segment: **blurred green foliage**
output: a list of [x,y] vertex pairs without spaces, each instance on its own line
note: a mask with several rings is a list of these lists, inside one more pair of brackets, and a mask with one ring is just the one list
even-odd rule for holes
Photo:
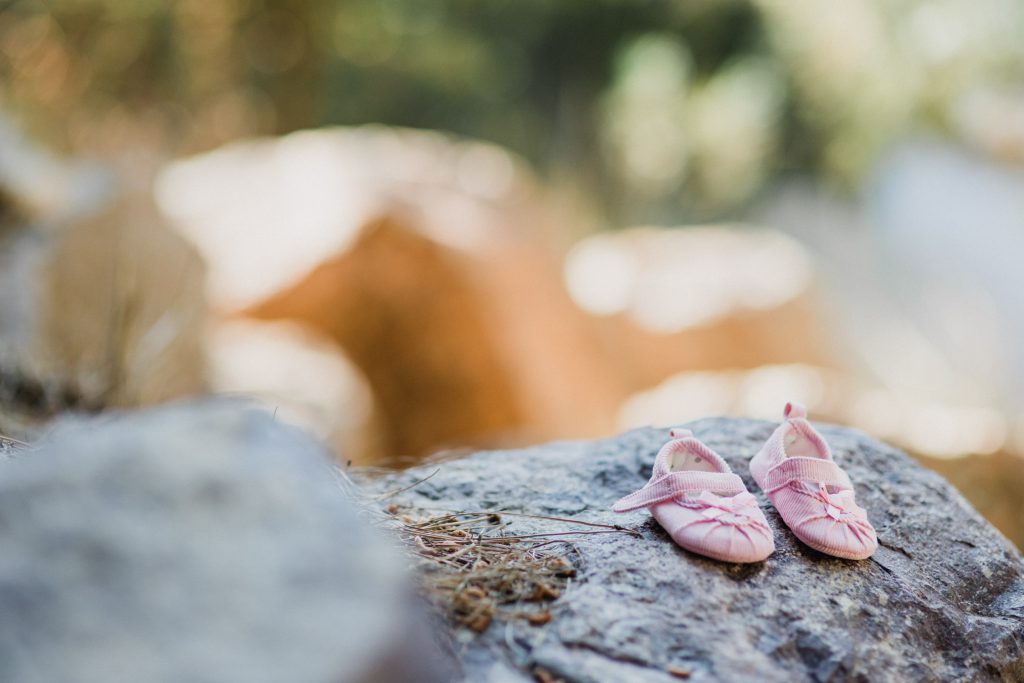
[[675,2],[652,0],[216,0],[8,0],[0,6],[0,106],[49,143],[78,153],[175,155],[206,149],[241,136],[282,133],[304,127],[372,122],[446,130],[503,144],[529,159],[552,179],[593,199],[613,222],[696,219],[734,214],[783,173],[809,173],[851,188],[893,137],[924,127],[960,136],[962,103],[980,88],[1000,93],[1024,85],[1024,4],[1007,0],[914,0],[857,2],[702,0]]

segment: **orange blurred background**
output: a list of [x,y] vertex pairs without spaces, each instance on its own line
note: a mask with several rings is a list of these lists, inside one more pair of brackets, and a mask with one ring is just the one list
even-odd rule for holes
[[812,2],[470,2],[463,0],[231,1],[0,0],[0,383],[24,410],[0,425],[8,434],[26,434],[54,411],[140,405],[209,391],[254,396],[283,417],[312,428],[353,464],[406,464],[443,451],[605,435],[636,425],[677,423],[712,413],[777,419],[786,400],[804,401],[817,419],[851,425],[906,449],[951,479],[1005,533],[1024,546],[1024,281],[1018,263],[1024,252],[1024,5],[1002,0],[827,4]]

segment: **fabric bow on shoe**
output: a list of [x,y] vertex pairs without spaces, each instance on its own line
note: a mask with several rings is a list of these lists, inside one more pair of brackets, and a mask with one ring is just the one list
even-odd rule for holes
[[731,497],[716,496],[709,491],[705,491],[695,498],[683,501],[683,505],[694,503],[701,505],[701,515],[705,518],[736,526],[753,525],[768,530],[770,529],[763,520],[763,515],[754,496],[747,491]]

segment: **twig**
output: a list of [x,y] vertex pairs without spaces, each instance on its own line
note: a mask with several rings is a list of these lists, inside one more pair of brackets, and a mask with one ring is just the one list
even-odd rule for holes
[[31,445],[26,442],[1,434],[0,435],[0,442],[7,442],[18,445],[24,447],[28,447]]
[[635,531],[616,524],[606,524],[584,521],[575,519],[541,515],[526,513],[522,513],[503,511],[494,511],[487,514],[514,516],[563,522],[577,524],[594,527],[600,527],[618,531],[633,532]]
[[386,500],[415,487],[427,481],[440,472],[440,468],[436,468],[434,472],[423,478],[405,487],[389,492],[385,493],[373,498],[373,500]]
[[594,535],[614,533],[626,533],[639,536],[639,532],[625,529],[621,530],[583,531],[574,531],[554,532],[531,534],[512,536],[488,537],[482,540],[492,542],[503,542],[523,540],[528,540],[534,538],[573,535]]

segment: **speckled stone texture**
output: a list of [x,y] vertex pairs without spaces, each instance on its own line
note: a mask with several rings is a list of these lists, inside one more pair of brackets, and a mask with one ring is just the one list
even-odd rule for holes
[[[854,480],[858,500],[877,529],[880,547],[872,559],[858,562],[834,559],[799,544],[753,482],[746,465],[776,425],[767,422],[713,418],[689,424],[697,436],[722,455],[758,497],[776,536],[777,551],[765,563],[733,566],[691,554],[675,546],[645,510],[617,516],[608,509],[617,498],[644,485],[668,430],[640,429],[605,441],[554,443],[524,450],[482,453],[442,464],[437,475],[388,501],[416,509],[508,510],[625,525],[642,533],[640,538],[619,534],[578,537],[580,568],[574,583],[551,605],[552,621],[539,627],[520,621],[494,624],[480,637],[455,631],[466,682],[528,681],[538,674],[573,682],[736,681],[1024,681],[1024,563],[1018,552],[939,476],[915,464],[907,455],[848,428],[822,427],[838,462]],[[371,492],[393,490],[423,478],[437,467],[431,465],[365,482]],[[559,522],[507,517],[516,532],[564,531],[569,527]]]

